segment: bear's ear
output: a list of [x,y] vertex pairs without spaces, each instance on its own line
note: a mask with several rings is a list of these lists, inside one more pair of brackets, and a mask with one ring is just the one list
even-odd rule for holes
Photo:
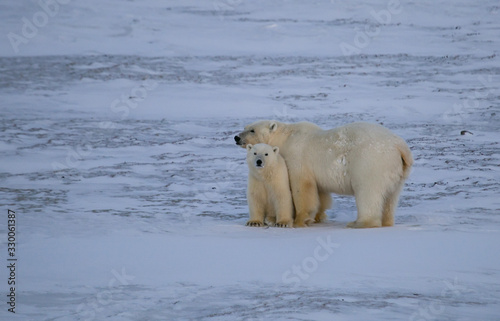
[[248,152],[249,151],[252,149],[253,145],[251,144],[247,144],[246,148]]
[[273,152],[277,154],[278,152],[279,154],[279,147],[275,146],[274,148],[273,146]]
[[271,121],[271,122],[269,126],[270,132],[272,132],[276,130],[278,125],[277,126],[277,122],[275,121]]

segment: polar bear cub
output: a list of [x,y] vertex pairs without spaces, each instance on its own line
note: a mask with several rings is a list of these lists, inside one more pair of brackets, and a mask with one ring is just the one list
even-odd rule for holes
[[270,225],[281,227],[292,227],[293,223],[294,207],[289,183],[288,170],[285,162],[283,158],[279,153],[279,148],[264,144],[247,144],[247,163],[249,168],[249,172],[247,194],[250,216],[247,226],[263,226],[265,222]]

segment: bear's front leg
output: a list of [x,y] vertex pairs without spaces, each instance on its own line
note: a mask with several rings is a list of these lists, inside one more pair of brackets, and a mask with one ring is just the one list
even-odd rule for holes
[[293,199],[296,215],[294,223],[294,227],[305,227],[313,223],[315,217],[319,207],[319,200],[317,186],[315,181],[310,179],[306,180],[292,176],[290,177],[292,190]]
[[324,222],[327,220],[326,210],[330,208],[331,208],[332,202],[331,193],[320,192],[318,193],[319,197],[319,207],[318,211],[315,216],[315,220],[313,220],[317,223]]

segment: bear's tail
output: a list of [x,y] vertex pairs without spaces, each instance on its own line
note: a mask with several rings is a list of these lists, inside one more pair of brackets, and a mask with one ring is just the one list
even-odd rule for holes
[[411,169],[412,166],[414,162],[411,151],[408,146],[404,141],[402,141],[397,143],[397,148],[401,155],[402,162],[403,168],[403,179],[407,179],[410,173]]

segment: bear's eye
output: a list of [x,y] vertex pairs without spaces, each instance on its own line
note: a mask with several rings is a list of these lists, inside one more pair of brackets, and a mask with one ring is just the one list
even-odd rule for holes
[[268,156],[268,153],[265,153],[265,156]]
[[253,129],[250,130],[251,133],[255,133],[255,130]]
[[254,151],[254,155],[257,155],[256,151],[255,153]]

